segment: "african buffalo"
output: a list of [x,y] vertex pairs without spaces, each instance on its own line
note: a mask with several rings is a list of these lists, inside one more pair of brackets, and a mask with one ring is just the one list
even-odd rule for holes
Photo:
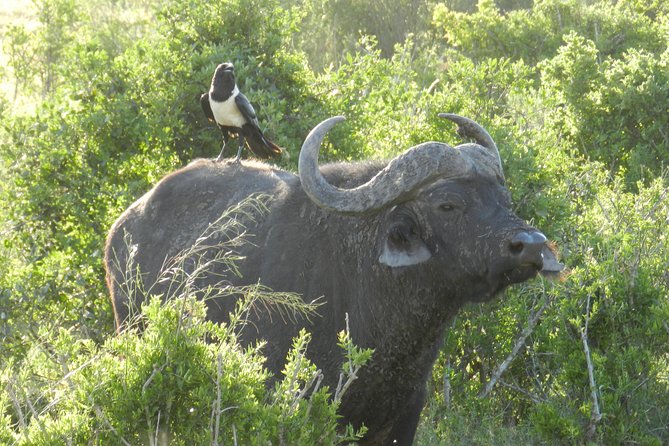
[[[305,325],[312,334],[309,357],[321,368],[331,389],[335,389],[342,361],[336,334],[345,328],[345,314],[349,316],[351,338],[358,346],[375,349],[371,360],[344,396],[340,409],[344,421],[369,427],[363,445],[412,444],[424,400],[426,382],[438,352],[446,325],[466,301],[486,301],[509,285],[561,269],[543,234],[513,214],[497,147],[488,133],[474,121],[457,115],[442,114],[459,125],[461,134],[476,141],[454,147],[434,141],[417,145],[389,162],[337,163],[318,167],[318,150],[327,131],[343,117],[330,118],[313,129],[304,142],[299,159],[299,176],[259,162],[248,161],[239,164],[200,159],[162,179],[154,188],[129,207],[113,225],[107,241],[105,256],[108,283],[118,326],[122,327],[133,304],[121,286],[129,253],[127,238],[132,238],[134,261],[140,266],[145,287],[153,284],[164,261],[193,244],[204,228],[219,217],[227,208],[256,193],[271,195],[270,208],[249,227],[253,242],[239,247],[241,277],[229,278],[236,285],[260,283],[274,290],[300,293],[307,302],[324,297],[317,316],[309,321],[277,318],[261,313],[251,315],[253,328],[244,330],[244,342],[266,339],[267,368],[279,374],[294,335]],[[225,302],[208,302],[208,319],[226,322],[230,305]],[[152,289],[170,294],[159,283]]]

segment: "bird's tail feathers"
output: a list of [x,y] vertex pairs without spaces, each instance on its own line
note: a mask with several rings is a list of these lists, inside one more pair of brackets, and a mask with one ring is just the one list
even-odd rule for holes
[[271,153],[272,151],[272,156],[280,156],[283,151],[283,149],[273,142],[265,137],[263,134],[262,137],[267,146],[270,147]]
[[249,148],[258,158],[268,158],[280,156],[283,151],[283,149],[265,137],[259,129],[251,126],[245,125],[247,131],[244,132],[246,141]]

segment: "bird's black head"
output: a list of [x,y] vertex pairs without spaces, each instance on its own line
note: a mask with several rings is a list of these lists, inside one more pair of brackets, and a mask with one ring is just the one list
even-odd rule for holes
[[226,63],[222,63],[217,66],[216,71],[217,73],[219,70],[226,71],[234,71],[234,65],[230,62],[224,62]]
[[213,99],[221,101],[227,99],[232,93],[235,87],[235,82],[234,67],[232,63],[226,62],[218,65],[213,76],[210,90],[210,94]]

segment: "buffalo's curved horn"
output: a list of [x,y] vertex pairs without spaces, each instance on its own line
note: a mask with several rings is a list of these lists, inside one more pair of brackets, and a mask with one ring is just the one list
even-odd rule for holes
[[310,132],[302,146],[298,163],[299,174],[303,188],[313,201],[322,207],[338,212],[355,214],[372,212],[411,195],[420,186],[447,172],[450,176],[464,175],[471,168],[471,162],[462,152],[444,143],[432,142],[424,143],[413,147],[389,162],[386,167],[366,183],[352,189],[341,189],[328,183],[320,172],[318,165],[318,155],[321,143],[325,135],[335,124],[345,119],[341,115],[324,120]]
[[494,141],[487,131],[483,127],[473,120],[456,114],[448,113],[439,113],[438,117],[450,120],[458,125],[458,132],[462,137],[473,138],[476,142],[476,143],[489,150],[497,160],[499,164],[499,174],[503,180],[503,171],[501,159],[498,149]]

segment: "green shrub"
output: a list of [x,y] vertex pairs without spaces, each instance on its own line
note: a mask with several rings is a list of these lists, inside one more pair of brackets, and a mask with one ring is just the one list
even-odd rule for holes
[[631,49],[643,49],[650,52],[661,52],[666,46],[666,42],[657,38],[661,33],[661,21],[653,19],[659,14],[667,13],[666,7],[648,2],[625,1],[611,2],[604,0],[589,2],[577,0],[539,0],[530,8],[521,8],[510,11],[502,11],[494,0],[480,0],[477,4],[477,10],[469,13],[452,10],[444,2],[435,6],[433,16],[434,32],[448,44],[475,60],[504,57],[523,61],[530,65],[534,65],[543,60],[553,58],[562,44],[562,36],[573,33],[583,36],[594,42],[602,55],[616,57]]
[[3,369],[2,382],[9,396],[2,392],[3,409],[0,426],[0,436],[5,444],[29,445],[86,444],[172,444],[335,444],[352,440],[356,435],[350,430],[342,435],[337,420],[337,403],[330,400],[328,389],[315,385],[319,371],[304,357],[310,337],[302,331],[289,355],[284,374],[273,389],[268,388],[269,373],[263,369],[262,344],[242,349],[237,341],[232,328],[205,322],[206,306],[193,296],[185,296],[163,304],[158,297],[142,308],[140,320],[145,329],[142,333],[130,330],[109,339],[99,346],[71,331],[61,330],[55,334],[45,331],[41,343],[33,346],[23,362]]
[[[161,280],[172,280],[175,297],[164,304],[160,296],[151,296],[138,281],[140,275],[127,277],[123,287],[128,290],[131,303],[137,297],[146,302],[132,316],[118,336],[112,336],[99,345],[74,330],[41,328],[38,339],[21,360],[2,369],[3,392],[0,396],[1,419],[0,435],[13,437],[17,445],[88,444],[224,444],[333,444],[353,440],[360,435],[349,427],[340,430],[336,408],[347,386],[334,390],[334,398],[330,398],[330,389],[321,386],[322,374],[305,356],[311,336],[302,329],[288,355],[282,379],[274,378],[263,368],[262,343],[244,347],[237,340],[236,333],[243,328],[248,311],[277,311],[282,317],[313,316],[316,305],[303,303],[299,297],[288,293],[272,293],[259,285],[242,288],[231,287],[224,278],[236,273],[234,246],[244,242],[245,224],[264,208],[262,197],[248,200],[225,213],[205,230],[208,235],[214,230],[221,242],[214,247],[196,244],[174,257],[161,274]],[[371,351],[355,348],[346,330],[339,335],[346,360],[342,367],[342,382],[351,381],[371,356]],[[233,299],[235,295],[241,295],[228,324],[219,324],[206,320],[207,299]],[[224,266],[221,285],[200,289],[195,285],[215,265]],[[187,273],[186,266],[194,261],[197,267]]]

